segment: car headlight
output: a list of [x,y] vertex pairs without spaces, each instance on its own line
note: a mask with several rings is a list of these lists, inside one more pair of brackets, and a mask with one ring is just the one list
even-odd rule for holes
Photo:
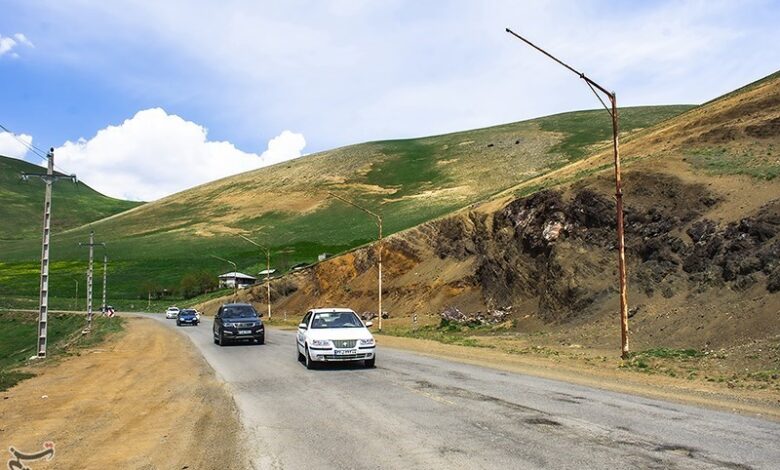
[[362,346],[371,346],[375,345],[375,340],[372,338],[368,338],[370,339],[361,339],[359,340],[359,344]]
[[315,339],[310,342],[311,346],[326,347],[331,346],[331,341],[329,340],[317,340]]

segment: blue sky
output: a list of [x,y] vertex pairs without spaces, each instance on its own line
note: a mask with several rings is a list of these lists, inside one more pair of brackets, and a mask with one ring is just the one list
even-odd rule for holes
[[[441,1],[365,0],[260,2],[235,0],[219,1],[0,1],[0,123],[42,148],[57,147],[58,164],[107,194],[136,199],[154,199],[209,180],[309,153],[361,141],[418,136],[480,127],[598,105],[588,90],[561,68],[503,32],[507,25],[549,49],[615,91],[622,105],[700,103],[775,71],[780,63],[780,1],[718,1]],[[13,142],[0,136],[0,151],[11,154]],[[33,154],[14,154],[37,162]]]

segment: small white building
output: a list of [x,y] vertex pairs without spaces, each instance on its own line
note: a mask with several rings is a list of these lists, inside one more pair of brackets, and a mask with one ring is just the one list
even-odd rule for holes
[[264,277],[268,276],[269,277],[274,277],[276,271],[277,270],[272,268],[270,269],[263,270],[258,273],[260,276]]
[[255,284],[257,280],[255,277],[238,272],[229,272],[218,276],[219,280],[219,286],[222,288],[232,288],[237,285],[240,288],[248,287]]

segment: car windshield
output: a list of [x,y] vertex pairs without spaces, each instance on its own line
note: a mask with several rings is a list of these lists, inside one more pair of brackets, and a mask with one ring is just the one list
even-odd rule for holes
[[195,313],[195,311],[193,310],[185,309],[180,311],[180,314],[189,315],[194,315]]
[[363,324],[354,312],[324,312],[322,313],[316,313],[312,321],[312,328],[318,329],[335,328],[362,328]]
[[229,318],[235,318],[254,317],[258,316],[253,307],[246,305],[248,306],[228,306],[224,307],[222,312],[222,316]]

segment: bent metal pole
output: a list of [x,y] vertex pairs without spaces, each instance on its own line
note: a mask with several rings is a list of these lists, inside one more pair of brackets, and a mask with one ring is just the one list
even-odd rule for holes
[[348,199],[331,192],[327,192],[328,195],[357,208],[375,218],[378,229],[377,247],[378,269],[378,330],[382,332],[382,317],[383,313],[382,304],[382,281],[383,277],[382,272],[382,250],[383,238],[382,217],[378,214]]
[[[519,39],[577,75],[586,82],[588,86],[610,115],[612,120],[615,181],[616,191],[615,195],[616,203],[616,223],[618,246],[619,287],[620,303],[621,349],[621,357],[626,360],[629,356],[627,282],[625,258],[623,201],[619,152],[619,118],[617,106],[616,94],[607,90],[580,72],[538,46],[506,27],[506,32]],[[608,97],[611,104],[611,108],[606,105],[597,90]]]

